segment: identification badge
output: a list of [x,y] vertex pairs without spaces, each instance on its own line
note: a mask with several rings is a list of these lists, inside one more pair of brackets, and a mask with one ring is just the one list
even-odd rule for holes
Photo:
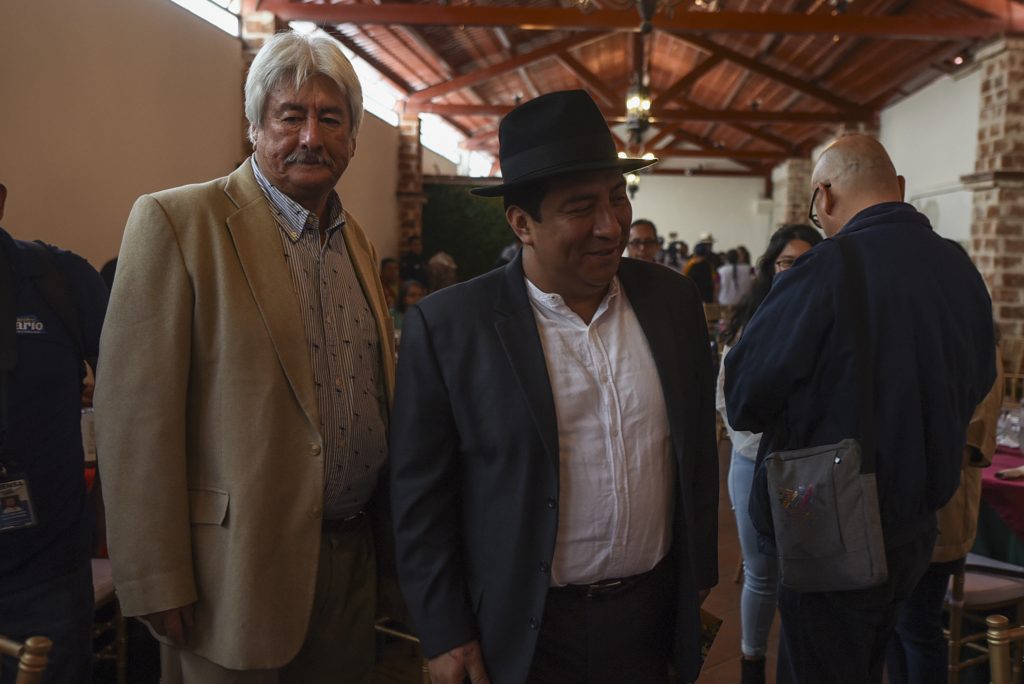
[[35,526],[37,521],[29,492],[27,480],[23,479],[0,481],[0,532],[25,528]]

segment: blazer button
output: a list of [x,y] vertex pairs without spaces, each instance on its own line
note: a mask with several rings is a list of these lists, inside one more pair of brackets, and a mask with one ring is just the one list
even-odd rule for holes
[[556,501],[554,497],[549,497],[547,500],[547,507],[550,509],[554,509],[556,506]]
[[315,507],[309,511],[309,517],[312,519],[320,518],[322,515],[322,509],[318,507]]
[[539,568],[541,573],[547,573],[550,567],[548,563],[542,560],[539,564]]
[[321,449],[320,445],[316,444],[313,444],[311,448],[311,453],[313,456],[317,456],[321,453]]
[[529,622],[530,629],[535,630],[539,629],[538,628],[538,622],[535,618],[531,618]]

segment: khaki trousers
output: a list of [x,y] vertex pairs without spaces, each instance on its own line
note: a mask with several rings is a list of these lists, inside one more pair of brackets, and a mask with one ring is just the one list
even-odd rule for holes
[[370,520],[365,515],[352,523],[324,532],[322,536],[313,608],[305,641],[296,657],[282,668],[271,670],[229,670],[189,651],[161,645],[161,684],[368,684],[375,659],[376,564]]

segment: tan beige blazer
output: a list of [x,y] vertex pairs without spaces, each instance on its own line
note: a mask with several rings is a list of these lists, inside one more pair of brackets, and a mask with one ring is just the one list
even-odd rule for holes
[[[96,432],[107,510],[109,545],[115,584],[125,615],[142,615],[195,602],[195,627],[189,631],[189,648],[222,666],[237,669],[277,668],[292,659],[303,643],[313,598],[321,528],[324,468],[317,402],[304,331],[276,223],[248,161],[228,177],[140,197],[129,216],[119,258],[117,278],[102,335],[100,370],[96,388]],[[377,254],[351,215],[343,232],[356,272],[376,319],[389,404],[394,381],[393,332],[377,270]]]

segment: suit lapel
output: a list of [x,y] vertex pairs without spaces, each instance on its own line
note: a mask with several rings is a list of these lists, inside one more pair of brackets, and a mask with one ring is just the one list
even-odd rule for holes
[[285,260],[278,228],[262,192],[253,175],[250,159],[228,177],[225,192],[240,209],[227,218],[227,225],[245,276],[288,380],[303,410],[314,427],[319,430],[320,421],[313,376],[305,341],[304,329],[288,266]]
[[496,319],[495,327],[506,355],[525,397],[545,449],[557,473],[559,460],[557,421],[553,396],[542,346],[533,312],[527,296],[520,253],[515,260],[506,266],[495,310]]

